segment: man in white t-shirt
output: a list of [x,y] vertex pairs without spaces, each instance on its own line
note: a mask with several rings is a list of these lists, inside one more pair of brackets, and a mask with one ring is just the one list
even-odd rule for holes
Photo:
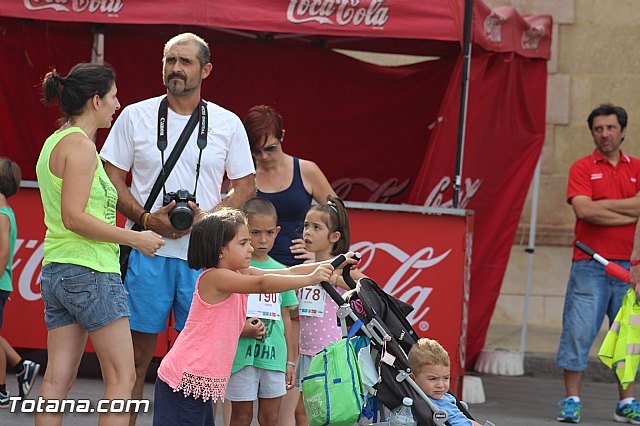
[[[163,77],[167,92],[168,108],[164,114],[158,109],[165,96],[148,99],[126,107],[115,122],[100,154],[105,163],[105,169],[118,192],[118,211],[128,218],[127,228],[137,223],[145,229],[150,229],[162,235],[167,243],[151,258],[144,257],[134,249],[131,253],[125,281],[131,313],[129,320],[132,333],[137,377],[132,398],[141,399],[145,375],[156,348],[157,334],[165,330],[168,315],[173,309],[176,330],[180,331],[184,327],[199,272],[189,269],[186,262],[190,229],[177,230],[168,215],[175,205],[175,200],[163,207],[163,191],[148,212],[143,207],[162,168],[162,157],[158,145],[158,124],[161,117],[166,125],[167,146],[163,153],[166,162],[193,111],[200,103],[202,81],[211,73],[210,52],[205,41],[192,33],[183,33],[169,40],[164,48]],[[185,189],[192,194],[196,187],[196,170],[199,163],[199,174],[195,197],[199,207],[189,201],[192,210],[211,210],[221,203],[221,185],[225,172],[230,180],[231,188],[222,204],[240,208],[244,202],[255,195],[255,171],[245,130],[239,117],[211,102],[206,102],[206,146],[200,151],[197,134],[204,129],[203,113],[175,166],[165,178],[166,193]],[[126,178],[130,170],[132,175],[131,188],[127,187]],[[135,424],[135,414],[132,413],[131,424]]]

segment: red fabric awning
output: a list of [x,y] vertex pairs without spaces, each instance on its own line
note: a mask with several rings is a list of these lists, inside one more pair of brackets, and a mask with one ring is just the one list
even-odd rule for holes
[[[258,33],[292,34],[331,37],[364,37],[372,41],[357,45],[364,50],[381,50],[377,40],[391,39],[460,42],[462,34],[464,0],[291,0],[287,2],[280,0],[182,0],[179,4],[170,0],[58,0],[54,2],[39,0],[4,0],[0,5],[0,16],[52,21],[83,22],[110,24],[170,24],[193,25]],[[518,53],[523,56],[548,59],[550,55],[551,21],[549,16],[521,17],[511,6],[492,10],[481,1],[475,1],[473,42],[489,51]]]
[[292,0],[288,2],[280,0],[183,0],[179,2],[168,0],[128,0],[82,1],[74,0],[52,2],[35,0],[13,0],[1,2],[0,15],[5,16],[44,20],[133,24],[178,24],[281,33],[320,34],[339,36],[355,36],[455,40],[459,36],[451,9],[459,6],[457,1],[360,0]]

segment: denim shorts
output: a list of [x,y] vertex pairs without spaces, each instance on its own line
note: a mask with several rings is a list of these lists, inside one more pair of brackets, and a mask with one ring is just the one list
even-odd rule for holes
[[235,373],[231,374],[226,389],[226,398],[232,401],[240,402],[245,401],[254,401],[259,398],[263,398],[267,399],[281,397],[286,394],[286,376],[284,372],[263,369],[252,366],[246,366]]
[[[605,274],[603,265],[593,260],[582,260],[573,262],[567,287],[563,315],[563,328],[555,364],[564,369],[579,372],[586,369],[590,350],[603,322],[605,315],[609,317],[609,326],[613,321],[621,306],[624,296],[630,288],[628,284]],[[624,268],[629,269],[629,261],[621,261],[614,261]]]
[[94,331],[118,319],[129,316],[129,310],[124,289],[119,274],[113,273],[102,273],[86,267],[72,264],[50,263],[42,267],[41,286],[41,292],[45,307],[45,320],[48,330],[76,323],[88,331]]
[[142,333],[159,333],[167,329],[167,320],[169,313],[173,310],[175,322],[174,328],[180,332],[184,327],[194,294],[196,282],[201,270],[190,269],[186,261],[182,259],[157,256],[153,258],[147,257],[133,249],[130,254],[128,268],[124,285],[129,295],[128,299],[131,312],[129,320],[131,329]]

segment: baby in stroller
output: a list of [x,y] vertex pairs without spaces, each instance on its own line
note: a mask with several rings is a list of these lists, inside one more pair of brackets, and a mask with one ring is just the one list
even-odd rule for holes
[[[343,303],[337,313],[344,328],[343,335],[347,335],[346,328],[359,322],[363,324],[358,330],[357,335],[366,335],[370,340],[371,352],[379,380],[374,386],[378,400],[390,410],[403,404],[403,397],[411,397],[414,403],[413,410],[418,419],[418,426],[455,425],[478,425],[464,406],[451,393],[429,395],[423,388],[424,384],[429,383],[429,378],[424,373],[426,365],[446,365],[446,376],[449,376],[450,362],[448,355],[444,352],[446,361],[432,363],[417,361],[415,366],[410,360],[408,355],[415,346],[415,357],[425,349],[420,349],[418,337],[406,317],[414,309],[411,305],[399,300],[385,292],[370,278],[364,277],[355,282],[350,275],[349,268],[344,268],[342,277],[352,290],[344,294],[341,299],[339,295],[331,296],[338,303]],[[426,377],[421,387],[413,378]],[[440,406],[437,402],[446,403],[446,407]],[[447,381],[445,393],[450,389]],[[418,375],[413,373],[417,367]],[[459,418],[458,411],[464,416]],[[466,423],[457,423],[463,419]]]
[[413,369],[412,376],[419,387],[430,399],[437,407],[446,411],[448,415],[448,421],[451,425],[478,426],[482,426],[477,422],[468,418],[465,413],[458,408],[455,397],[448,392],[450,387],[450,359],[448,353],[437,341],[426,338],[421,338],[411,349],[408,356],[409,362]]

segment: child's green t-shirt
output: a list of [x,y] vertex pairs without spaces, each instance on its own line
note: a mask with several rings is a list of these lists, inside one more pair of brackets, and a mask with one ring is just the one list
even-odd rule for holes
[[[267,329],[263,340],[245,337],[240,337],[236,354],[231,371],[232,374],[247,366],[251,366],[267,370],[286,372],[287,348],[284,332],[284,324],[282,320],[275,320],[261,319]],[[298,301],[294,290],[290,290],[285,292],[280,293],[280,301],[281,307],[287,307],[297,305]],[[265,262],[257,262],[252,260],[250,266],[265,269],[285,269],[285,266],[270,258]]]

